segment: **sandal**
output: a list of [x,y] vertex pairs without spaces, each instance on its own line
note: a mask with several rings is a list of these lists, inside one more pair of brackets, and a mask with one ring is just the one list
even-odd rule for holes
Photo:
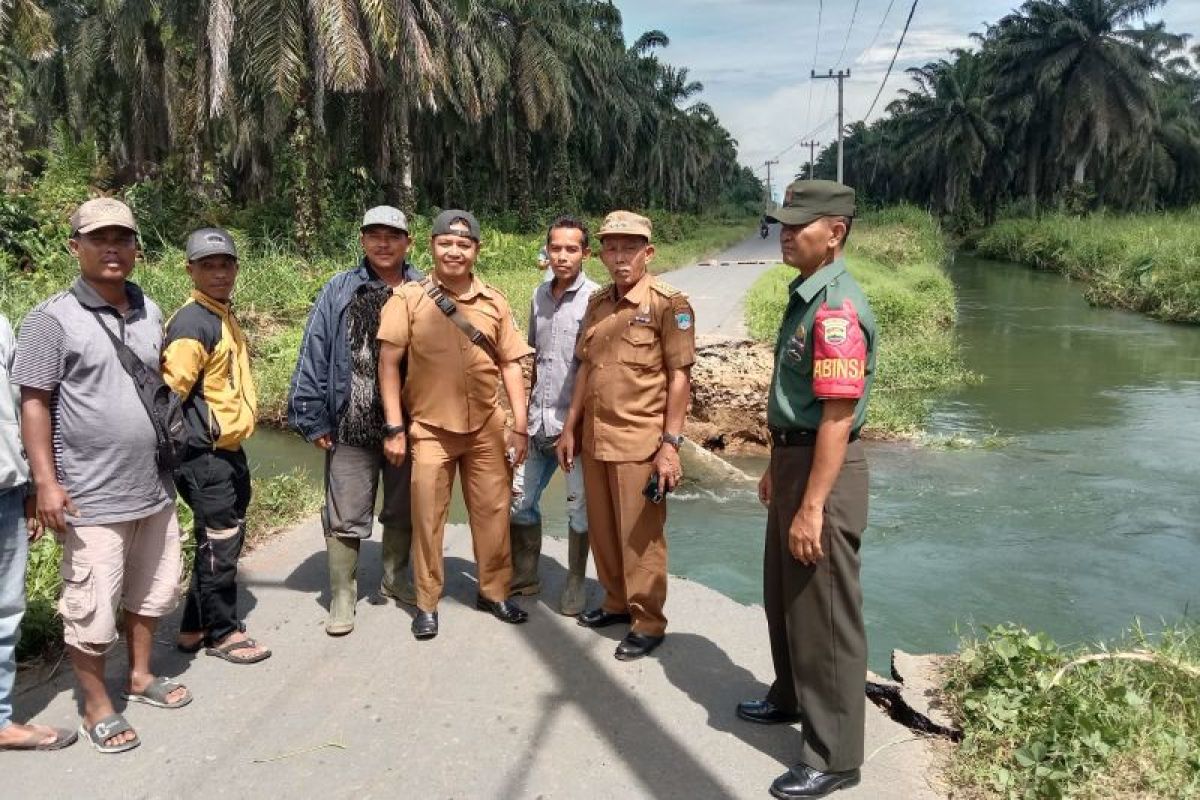
[[0,744],[0,750],[29,751],[49,751],[61,749],[74,744],[78,737],[75,731],[58,728],[49,728],[56,738],[50,742],[43,742],[47,734],[31,731],[27,737],[19,742],[7,744]]
[[[136,733],[122,715],[115,713],[97,722],[93,727],[88,728],[85,720],[81,722],[79,732],[85,735],[96,750],[101,753],[110,754],[120,753],[138,747],[141,743]],[[134,732],[135,738],[122,744],[116,745],[105,745],[107,740],[126,732]]]
[[248,638],[239,641],[229,642],[220,646],[210,647],[205,650],[207,655],[214,656],[235,664],[255,664],[268,658],[273,654],[269,649],[265,649],[254,655],[237,655],[237,651],[256,648],[258,644],[255,640]]
[[[160,675],[150,682],[142,692],[127,691],[122,693],[122,697],[128,701],[144,703],[159,708],[175,709],[185,706],[194,700],[191,692],[183,685]],[[173,702],[166,699],[169,694],[179,688],[183,688],[186,693],[183,697]]]

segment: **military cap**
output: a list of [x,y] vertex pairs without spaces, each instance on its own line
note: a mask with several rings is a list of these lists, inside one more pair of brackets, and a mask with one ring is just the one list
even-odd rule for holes
[[607,235],[629,235],[642,236],[649,242],[652,238],[652,223],[648,218],[629,211],[617,210],[607,215],[597,235],[601,240]]
[[409,233],[407,220],[403,212],[394,207],[383,205],[366,210],[359,230],[374,226],[383,226],[392,228],[405,233]]
[[185,252],[188,262],[194,262],[209,256],[222,255],[238,258],[236,247],[232,238],[228,232],[219,228],[202,228],[190,234],[186,243]]
[[799,180],[792,183],[787,187],[782,205],[766,215],[769,222],[777,222],[787,225],[804,225],[823,217],[855,217],[855,193],[853,189],[837,182],[824,180]]
[[451,209],[442,212],[435,219],[432,226],[431,236],[436,236],[446,234],[456,234],[461,235],[461,222],[457,228],[452,224],[457,220],[465,221],[468,231],[465,235],[478,243],[480,239],[480,226],[478,220],[471,212],[458,209]]
[[138,229],[131,209],[124,203],[114,198],[95,198],[82,203],[71,216],[69,221],[72,235],[83,234],[106,227],[121,227],[137,233]]

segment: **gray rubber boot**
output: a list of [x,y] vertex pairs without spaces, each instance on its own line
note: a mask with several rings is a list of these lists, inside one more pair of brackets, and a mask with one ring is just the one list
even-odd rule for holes
[[354,628],[355,607],[357,602],[357,571],[360,543],[360,539],[325,536],[327,550],[331,595],[329,615],[325,627],[326,633],[331,636],[339,636],[349,634]]
[[415,591],[408,574],[413,529],[396,526],[384,526],[382,536],[382,567],[383,575],[379,591],[382,596],[412,606],[416,605]]
[[542,525],[538,523],[534,525],[524,525],[510,524],[510,538],[512,555],[513,575],[510,586],[510,595],[530,596],[538,594],[541,589],[538,571],[542,540]]
[[589,548],[588,533],[569,530],[568,544],[569,550],[569,575],[560,599],[559,609],[561,614],[569,616],[576,616],[584,610],[586,598],[585,579]]

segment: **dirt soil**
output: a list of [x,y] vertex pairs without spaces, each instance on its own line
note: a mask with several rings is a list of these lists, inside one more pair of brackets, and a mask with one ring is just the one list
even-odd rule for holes
[[768,445],[766,414],[766,399],[773,369],[773,353],[769,346],[754,341],[725,341],[698,344],[697,359],[692,372],[692,403],[685,431],[686,436],[710,450],[732,453],[765,453]]

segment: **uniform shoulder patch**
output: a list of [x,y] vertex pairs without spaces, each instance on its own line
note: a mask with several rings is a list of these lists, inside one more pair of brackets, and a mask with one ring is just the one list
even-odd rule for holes
[[665,297],[672,298],[683,294],[680,290],[660,280],[657,279],[652,282],[651,287],[653,290]]

